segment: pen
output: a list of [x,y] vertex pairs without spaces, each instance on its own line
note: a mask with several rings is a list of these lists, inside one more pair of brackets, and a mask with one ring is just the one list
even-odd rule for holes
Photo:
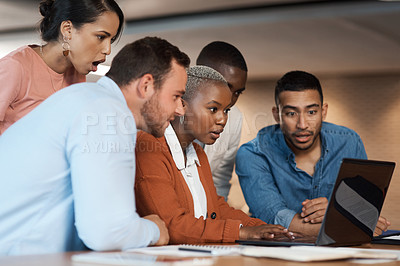
[[206,249],[197,248],[183,247],[179,247],[178,250],[187,251],[199,252],[208,253],[212,254],[213,253],[212,250]]

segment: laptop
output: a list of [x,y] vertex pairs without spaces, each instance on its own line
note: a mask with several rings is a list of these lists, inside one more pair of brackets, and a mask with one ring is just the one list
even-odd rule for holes
[[349,246],[370,243],[373,238],[373,233],[377,223],[391,179],[395,166],[394,162],[366,160],[344,158],[342,162],[328,205],[319,233],[317,237],[302,237],[294,240],[290,240],[286,237],[282,237],[271,239],[262,239],[236,240],[237,243],[245,245],[278,246],[310,245],[325,246]]

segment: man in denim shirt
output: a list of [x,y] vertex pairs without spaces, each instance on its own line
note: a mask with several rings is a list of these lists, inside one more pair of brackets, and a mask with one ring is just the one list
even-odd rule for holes
[[[326,210],[329,198],[334,185],[341,162],[343,158],[353,158],[368,159],[362,141],[356,132],[345,127],[323,122],[327,114],[328,104],[323,102],[323,96],[321,86],[317,78],[311,74],[301,71],[292,71],[284,75],[277,83],[275,90],[275,98],[276,106],[272,108],[274,118],[278,124],[266,127],[260,130],[256,138],[240,147],[236,159],[236,171],[247,203],[253,216],[259,218],[268,223],[283,225],[291,231],[306,235],[317,235]],[[379,234],[391,224],[385,218],[380,217],[374,234]]]

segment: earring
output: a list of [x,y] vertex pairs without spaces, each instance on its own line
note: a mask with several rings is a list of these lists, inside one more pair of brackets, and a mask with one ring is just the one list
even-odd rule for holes
[[63,37],[63,41],[62,46],[63,50],[63,54],[66,58],[69,54],[70,50],[70,46],[68,42],[68,37],[64,36]]
[[180,119],[179,121],[181,125],[182,123],[183,125],[185,117],[184,116],[180,116],[179,120]]

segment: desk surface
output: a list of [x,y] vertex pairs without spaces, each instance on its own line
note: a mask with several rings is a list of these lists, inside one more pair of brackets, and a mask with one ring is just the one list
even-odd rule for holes
[[[80,266],[99,265],[101,264],[73,263],[71,260],[71,256],[83,252],[69,252],[65,253],[42,255],[16,256],[0,257],[0,266],[10,266]],[[351,265],[358,265],[347,261],[339,261],[319,262],[305,263],[263,258],[256,258],[239,256],[231,257],[216,257],[213,265],[218,266],[242,266],[247,265],[258,266],[270,264],[275,266],[302,266],[306,265],[321,266],[334,266],[338,265],[342,266]],[[361,248],[388,249],[395,249],[400,250],[400,246],[392,245],[365,245]],[[381,264],[384,266],[400,265],[400,261],[394,261],[392,262]]]

